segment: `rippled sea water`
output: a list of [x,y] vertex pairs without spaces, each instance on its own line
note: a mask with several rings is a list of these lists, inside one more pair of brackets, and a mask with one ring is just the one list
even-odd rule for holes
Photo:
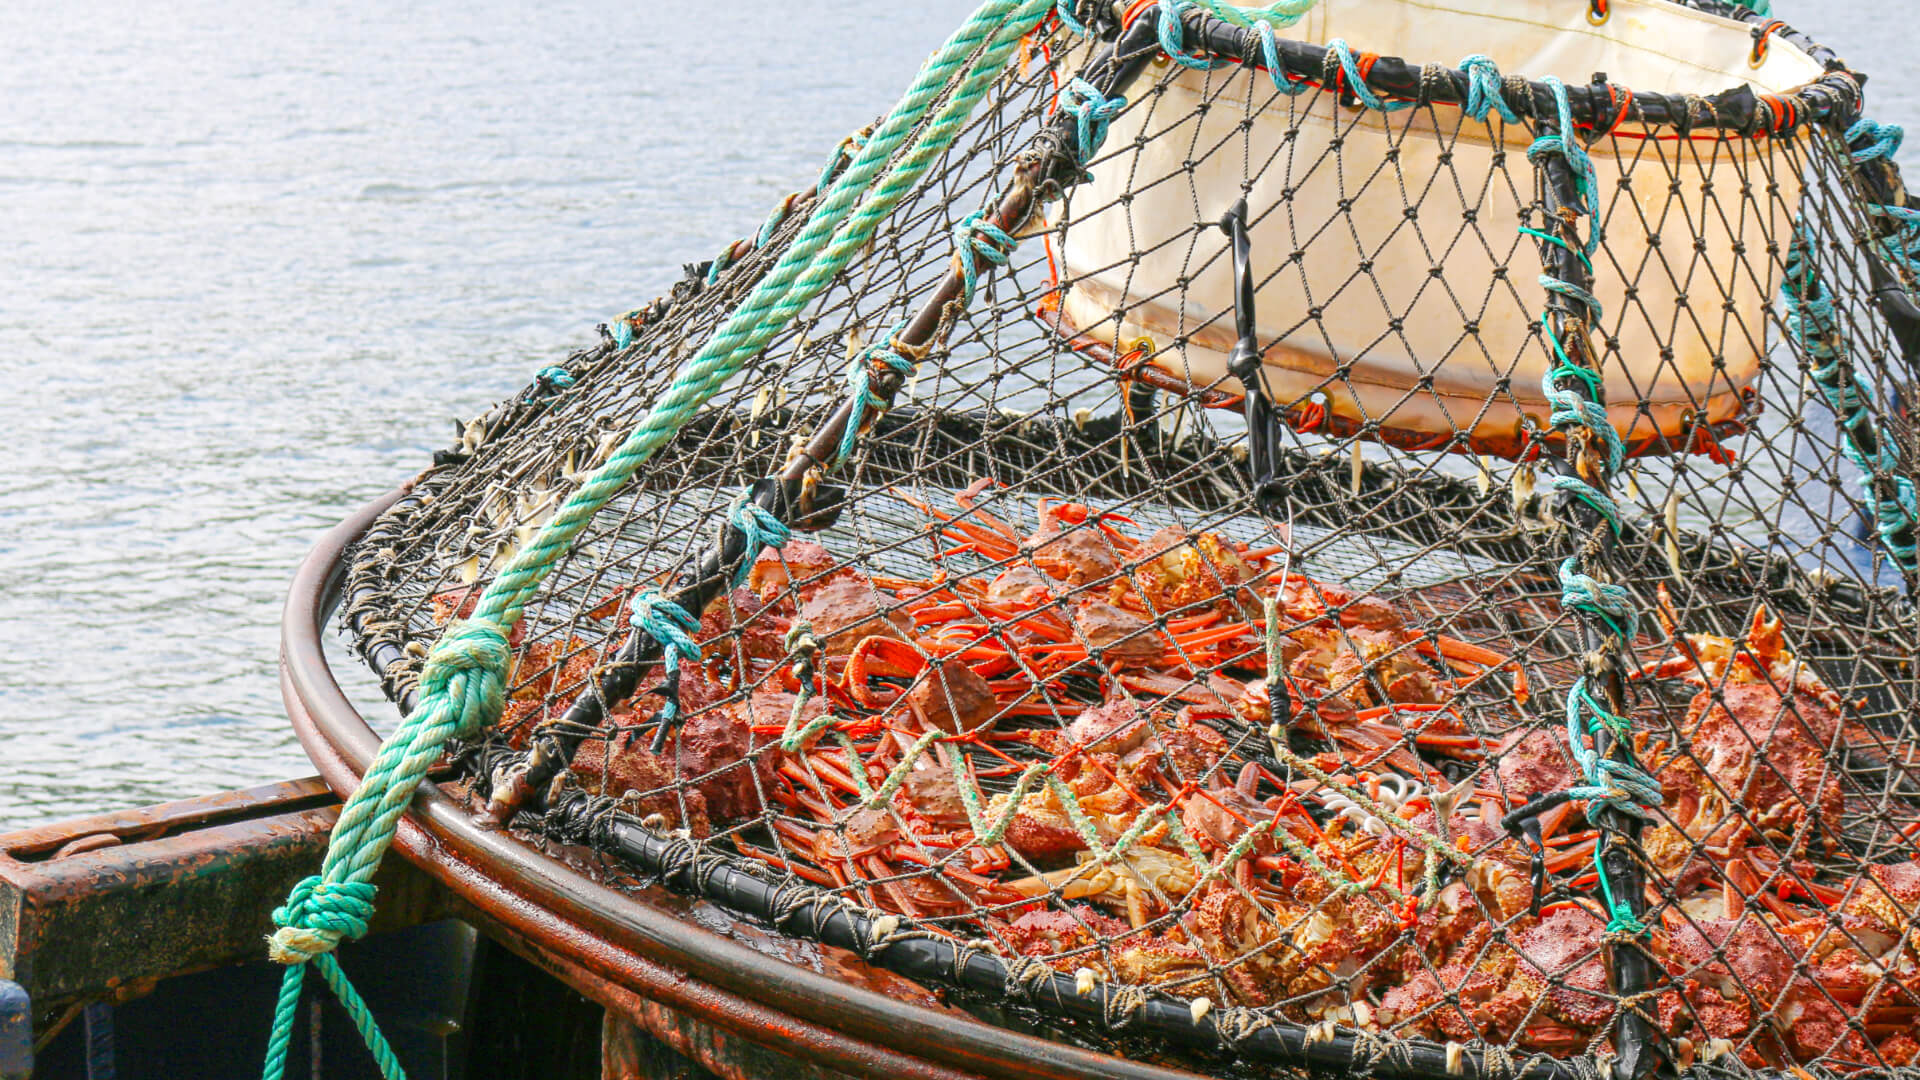
[[[533,371],[591,340],[594,323],[663,291],[680,269],[755,226],[778,197],[810,180],[836,141],[884,109],[970,4],[738,0],[715,6],[614,3],[229,4],[112,0],[84,5],[0,5],[0,387],[6,458],[0,462],[0,828],[311,772],[282,715],[275,673],[278,608],[293,567],[325,527],[417,470],[463,418],[523,386]],[[1912,49],[1920,33],[1865,0],[1779,1],[1780,12],[1873,75],[1872,112],[1883,121],[1917,119]]]

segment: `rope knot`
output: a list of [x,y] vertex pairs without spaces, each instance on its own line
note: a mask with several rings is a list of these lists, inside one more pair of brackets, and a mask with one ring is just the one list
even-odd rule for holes
[[536,373],[534,385],[531,396],[550,397],[576,385],[576,378],[567,368],[557,365],[548,365]]
[[962,274],[962,303],[971,304],[978,281],[978,260],[983,259],[991,265],[1005,266],[1018,241],[977,211],[968,215],[954,227],[955,260]]
[[1467,77],[1467,98],[1462,110],[1475,121],[1485,122],[1490,112],[1497,112],[1506,123],[1519,123],[1519,116],[1506,100],[1502,91],[1502,78],[1497,66],[1491,57],[1484,54],[1472,54],[1462,60],[1458,66]]
[[[1367,72],[1352,54],[1351,48],[1344,39],[1334,38],[1329,43],[1324,67],[1330,74],[1337,71],[1339,79],[1329,78],[1328,83],[1336,82],[1364,107],[1381,112],[1399,111],[1416,105],[1413,101],[1388,101],[1380,98],[1365,82]],[[1370,70],[1373,57],[1369,53],[1364,67]]]
[[736,584],[743,584],[749,575],[760,552],[767,547],[782,547],[791,537],[790,527],[776,515],[751,499],[744,491],[731,506],[728,516],[729,523],[742,533],[744,541],[744,550],[735,576]]
[[1900,148],[1905,133],[1899,124],[1882,124],[1863,117],[1847,129],[1844,137],[1851,147],[1850,156],[1855,163],[1864,163],[1876,159],[1892,157]]
[[629,611],[629,625],[648,633],[661,645],[670,670],[678,659],[697,661],[700,657],[700,649],[689,633],[698,628],[700,620],[678,604],[662,595],[657,589],[649,588],[634,595]]
[[318,876],[309,876],[296,884],[290,892],[286,904],[272,911],[272,920],[279,929],[269,938],[269,955],[273,961],[288,965],[304,964],[315,957],[332,951],[342,939],[356,940],[367,933],[374,908],[375,885],[358,882],[330,883]]
[[671,723],[679,717],[678,680],[679,667],[683,660],[697,665],[701,656],[699,646],[690,634],[700,626],[699,619],[677,603],[665,597],[657,589],[649,588],[633,596],[629,611],[629,625],[651,636],[662,648],[663,702],[660,712],[661,723]]
[[1083,78],[1075,76],[1059,91],[1059,108],[1076,120],[1076,156],[1081,165],[1086,165],[1106,139],[1111,122],[1127,106],[1127,99],[1119,94],[1109,97]]
[[429,653],[420,681],[423,700],[437,696],[447,699],[458,718],[455,734],[464,736],[494,723],[505,707],[504,674],[510,658],[510,648],[502,631],[489,622],[473,620],[452,623]]
[[1162,52],[1172,60],[1185,67],[1196,69],[1206,69],[1212,67],[1214,62],[1207,57],[1187,51],[1184,45],[1185,29],[1183,18],[1186,10],[1193,6],[1192,0],[1161,0],[1156,30]]
[[871,384],[880,364],[905,378],[913,374],[916,364],[895,342],[906,327],[906,320],[901,320],[879,341],[864,347],[850,362],[847,378],[854,409],[837,449],[836,459],[844,463],[852,454],[858,437],[870,419],[890,408],[890,401],[872,394]]

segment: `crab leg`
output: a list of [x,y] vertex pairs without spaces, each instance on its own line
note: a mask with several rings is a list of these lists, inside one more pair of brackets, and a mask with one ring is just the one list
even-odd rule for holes
[[774,867],[789,872],[814,885],[825,888],[833,888],[836,884],[835,880],[829,875],[800,862],[784,859],[773,853],[737,839],[734,842],[736,849],[747,855],[760,860]]
[[1447,635],[1437,635],[1437,644],[1424,640],[1417,643],[1416,650],[1429,657],[1437,655],[1447,660],[1456,671],[1476,676],[1496,668],[1503,668],[1513,674],[1513,695],[1517,703],[1525,704],[1530,695],[1528,681],[1524,670],[1516,659]]
[[[889,493],[941,523],[940,534],[962,542],[962,548],[955,550],[972,550],[994,561],[1010,560],[1018,555],[1019,537],[1010,530],[1002,532],[988,525],[966,520],[964,516],[949,515],[936,509],[929,503],[907,495],[897,489],[889,489]],[[979,511],[979,515],[1004,528],[1004,524]]]
[[980,478],[955,495],[953,502],[965,512],[964,516],[971,516],[977,519],[981,525],[1017,546],[1021,537],[1010,525],[974,505],[974,500],[991,487],[1000,486],[990,478]]

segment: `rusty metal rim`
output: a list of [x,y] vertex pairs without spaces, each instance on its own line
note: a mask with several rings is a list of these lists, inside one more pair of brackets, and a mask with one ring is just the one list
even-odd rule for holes
[[[452,798],[424,785],[400,825],[395,844],[405,857],[501,924],[601,976],[691,1015],[797,1057],[862,1075],[948,1077],[961,1073],[1032,1080],[1051,1078],[1193,1080],[1193,1073],[1105,1055],[908,1004],[765,955],[605,886],[499,832],[482,829]],[[281,621],[281,682],[283,698],[301,744],[330,786],[344,797],[356,784],[381,742],[335,681],[321,644],[345,571],[345,552],[379,514],[409,492],[406,484],[362,508],[321,537],[296,572]]]

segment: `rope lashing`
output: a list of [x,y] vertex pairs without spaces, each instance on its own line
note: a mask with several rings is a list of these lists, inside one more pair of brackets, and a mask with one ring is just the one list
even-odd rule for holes
[[1589,291],[1562,280],[1543,274],[1538,277],[1538,284],[1552,292],[1569,297],[1586,307],[1590,314],[1588,321],[1590,326],[1597,323],[1604,313],[1600,301]]
[[886,411],[889,404],[888,399],[872,393],[871,385],[876,363],[883,364],[904,379],[911,376],[916,366],[914,361],[900,351],[894,344],[896,336],[905,328],[904,320],[887,333],[882,340],[869,345],[858,353],[848,365],[847,381],[853,406],[851,416],[836,450],[836,461],[843,463],[850,458],[867,418]]
[[828,191],[837,179],[867,146],[873,130],[869,128],[849,134],[839,143],[830,159],[823,168],[816,184],[816,191]]
[[[1288,27],[1296,23],[1317,6],[1319,0],[1279,0],[1263,7],[1234,5],[1218,0],[1177,0],[1181,9],[1196,6],[1237,27],[1256,30]],[[1080,18],[1075,10],[1078,0],[1057,0],[1055,11],[1063,26],[1076,35],[1086,37],[1092,29]]]
[[1194,0],[1160,0],[1158,7],[1157,36],[1163,53],[1176,63],[1191,69],[1208,69],[1222,62],[1202,54],[1187,52],[1184,43],[1185,29],[1183,19],[1183,14],[1194,6]]
[[782,547],[792,538],[790,528],[773,513],[760,505],[743,492],[730,507],[728,521],[742,533],[744,541],[743,554],[735,576],[736,584],[743,584],[751,572],[758,553],[767,547]]
[[1078,18],[1074,9],[1081,0],[1056,0],[1055,13],[1063,26],[1077,36],[1084,37],[1091,33],[1091,28],[1084,22]]
[[967,216],[953,228],[952,235],[956,247],[955,258],[962,272],[962,304],[972,304],[979,275],[978,260],[983,259],[994,266],[1005,266],[1018,243],[1016,239],[989,221],[978,210]]
[[663,685],[673,691],[665,695],[659,718],[662,723],[673,723],[679,716],[677,685],[680,662],[685,661],[698,664],[701,650],[691,634],[699,628],[699,617],[662,595],[657,589],[648,589],[635,594],[629,608],[629,622],[632,627],[648,634],[660,645],[662,652]]
[[1462,110],[1474,121],[1485,122],[1490,112],[1496,113],[1507,123],[1519,123],[1519,115],[1504,98],[1501,75],[1495,62],[1488,55],[1475,53],[1461,60],[1458,68],[1467,76],[1467,96]]
[[[1549,486],[1555,490],[1564,492],[1592,507],[1605,519],[1613,533],[1618,537],[1624,528],[1618,504],[1603,492],[1577,477],[1561,475],[1549,479]],[[1590,409],[1598,409],[1600,421],[1605,422],[1605,412],[1590,402],[1581,402]],[[1580,419],[1583,424],[1591,424],[1595,417],[1583,415]]]
[[1542,81],[1547,85],[1554,99],[1556,114],[1556,127],[1553,132],[1536,138],[1527,151],[1528,161],[1538,164],[1547,154],[1561,157],[1573,168],[1576,184],[1577,211],[1589,219],[1589,235],[1583,246],[1584,254],[1590,257],[1599,245],[1603,232],[1599,216],[1597,172],[1590,156],[1579,138],[1572,118],[1570,102],[1564,85],[1556,76],[1546,76]]
[[[470,621],[451,626],[429,655],[418,705],[388,738],[339,817],[320,876],[327,885],[369,880],[392,840],[397,820],[449,737],[485,727],[497,719],[504,700],[502,684],[509,657],[505,636],[547,575],[599,511],[688,420],[835,279],[952,143],[1016,51],[1019,41],[1051,11],[1053,0],[985,0],[926,62],[905,94],[816,200],[810,216],[773,267],[679,371],[640,423],[485,589]],[[263,1074],[269,1080],[281,1076],[299,997],[301,965],[294,965],[283,985]],[[405,1076],[368,1016],[361,1031],[390,1080]],[[343,1003],[352,1008],[359,1000],[330,958],[315,961]],[[630,321],[615,343],[633,341]]]
[[566,368],[556,365],[550,365],[541,369],[536,375],[536,381],[557,390],[563,390],[571,387],[576,384],[576,379]]
[[1568,558],[1559,567],[1563,606],[1590,614],[1606,623],[1622,642],[1631,642],[1638,633],[1639,615],[1630,592],[1620,585],[1601,582],[1579,571],[1576,558]]
[[[1590,289],[1548,273],[1538,279],[1543,289],[1564,301],[1543,311],[1540,326],[1555,361],[1542,378],[1542,391],[1552,406],[1549,422],[1557,430],[1584,428],[1604,450],[1604,462],[1593,463],[1594,483],[1575,475],[1553,476],[1549,486],[1591,507],[1617,538],[1624,527],[1619,506],[1604,490],[1607,477],[1622,466],[1625,446],[1606,412],[1603,375],[1586,364],[1585,348],[1570,352],[1564,332],[1570,325],[1592,328],[1602,317],[1601,305]],[[1609,810],[1644,822],[1664,799],[1658,781],[1633,759],[1631,723],[1595,694],[1584,673],[1568,689],[1566,701],[1567,740],[1584,782],[1564,792],[1568,798],[1586,800],[1589,821],[1603,827]],[[1522,226],[1521,232],[1575,257],[1588,274],[1605,229],[1599,218],[1599,186],[1594,166],[1574,127],[1566,88],[1558,79],[1544,79],[1554,100],[1557,128],[1536,138],[1528,149],[1528,160],[1543,168],[1548,158],[1561,158],[1574,178],[1573,214],[1589,218],[1585,241],[1575,245],[1569,237]],[[1562,610],[1578,613],[1593,630],[1607,635],[1585,659],[1588,672],[1618,666],[1619,654],[1632,645],[1640,618],[1629,590],[1586,573],[1577,554],[1559,564]],[[1609,914],[1608,934],[1635,937],[1647,931],[1625,894],[1618,893],[1600,856],[1607,844],[1596,845],[1594,866]],[[1470,70],[1470,104],[1492,109],[1487,99],[1472,101],[1472,86],[1496,87],[1494,72],[1476,63]],[[1604,730],[1625,753],[1617,757],[1603,755],[1591,738]],[[1567,233],[1577,237],[1577,223],[1564,222]]]
[[[1837,416],[1845,456],[1862,470],[1861,487],[1882,544],[1903,571],[1912,572],[1920,565],[1920,544],[1899,538],[1920,536],[1920,504],[1913,479],[1907,474],[1891,434],[1874,420],[1871,391],[1849,364],[1849,344],[1832,299],[1815,271],[1811,239],[1802,223],[1789,247],[1780,291],[1785,329],[1808,359],[1808,375]],[[1882,498],[1879,482],[1889,482],[1894,490],[1891,498]],[[1862,445],[1871,445],[1871,455]]]
[[1060,108],[1076,119],[1076,150],[1079,162],[1083,165],[1089,162],[1099,146],[1104,143],[1112,120],[1126,107],[1126,97],[1118,95],[1107,97],[1083,78],[1075,76],[1061,90],[1059,96]]
[[1388,101],[1381,98],[1368,86],[1348,43],[1344,39],[1334,38],[1328,44],[1328,67],[1338,67],[1342,76],[1341,87],[1353,95],[1364,107],[1385,113],[1398,111],[1413,107],[1416,103],[1412,101]]
[[[1884,124],[1862,117],[1847,129],[1844,136],[1850,147],[1849,156],[1854,163],[1859,164],[1874,160],[1892,157],[1900,148],[1904,135],[1904,129],[1898,124]],[[1852,144],[1867,139],[1867,145],[1853,148]]]
[[1310,82],[1296,81],[1285,75],[1285,69],[1279,53],[1276,34],[1273,27],[1263,22],[1255,25],[1254,30],[1260,45],[1265,67],[1277,91],[1290,97],[1298,95],[1312,88]]

